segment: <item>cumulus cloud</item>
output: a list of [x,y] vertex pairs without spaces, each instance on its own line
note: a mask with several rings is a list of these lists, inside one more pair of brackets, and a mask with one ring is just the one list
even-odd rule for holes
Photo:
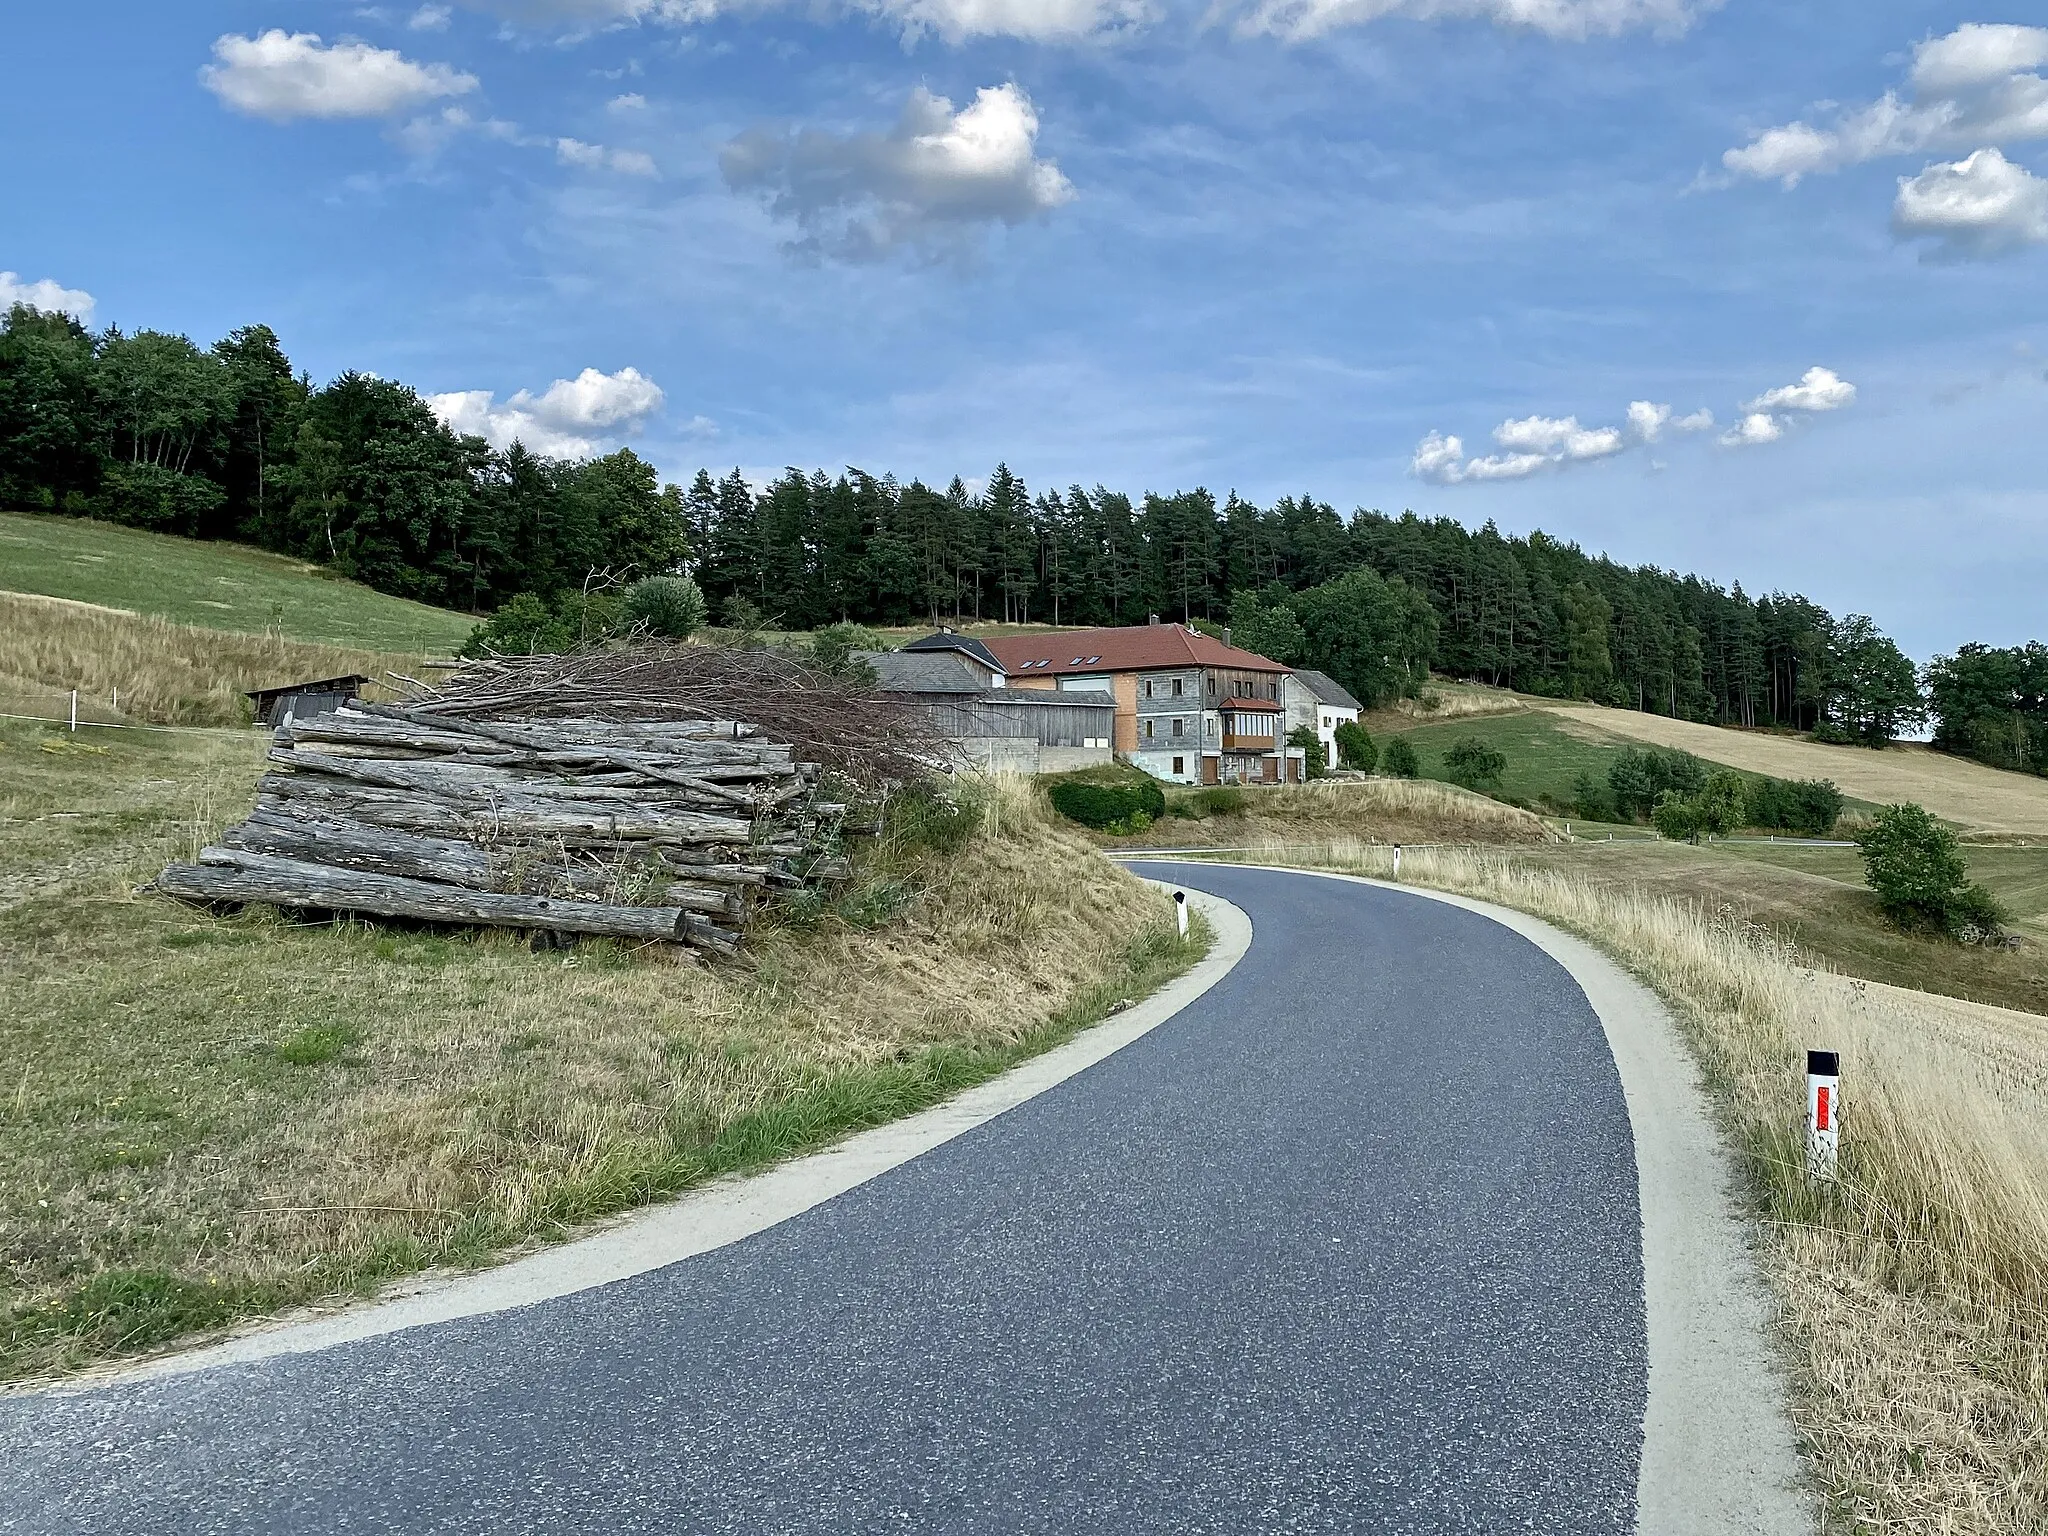
[[1411,462],[1411,472],[1424,480],[1443,485],[1524,478],[1548,467],[1607,457],[1622,451],[1626,445],[1622,431],[1615,428],[1585,428],[1574,417],[1552,418],[1535,415],[1503,422],[1492,434],[1495,442],[1505,452],[1467,459],[1462,439],[1433,432],[1421,441]]
[[1747,145],[1725,151],[1721,162],[1730,173],[1794,185],[1805,176],[1883,157],[1950,151],[2048,138],[2048,78],[2037,72],[2048,60],[2048,28],[1968,22],[1945,36],[1916,44],[1905,97],[1895,88],[1867,105],[1835,113],[1831,122],[1819,125],[1802,120],[1760,131]]
[[339,119],[389,116],[439,98],[462,95],[477,89],[478,79],[442,64],[419,64],[395,52],[348,39],[326,46],[318,35],[273,29],[254,37],[225,34],[212,45],[215,61],[199,72],[203,85],[236,110],[277,121],[305,118]]
[[1719,442],[1725,446],[1743,446],[1764,444],[1776,441],[1784,435],[1784,425],[1780,419],[1765,412],[1752,412],[1745,415],[1731,428],[1720,436]]
[[1674,36],[1687,30],[1700,13],[1717,9],[1722,0],[1249,0],[1242,7],[1237,30],[1250,34],[1268,34],[1291,40],[1311,39],[1342,27],[1359,25],[1394,16],[1420,20],[1483,20],[1502,27],[1535,31],[1558,40],[1579,41],[1595,35],[1615,35],[1641,29]]
[[[978,37],[1009,37],[1034,41],[1071,40],[1136,28],[1155,14],[1152,0],[825,0],[805,7],[817,12],[866,16],[911,38],[931,32],[954,44]],[[470,0],[474,4],[516,20],[583,27],[641,21],[686,25],[705,22],[726,15],[744,15],[794,8],[800,0]]]
[[0,313],[19,303],[47,313],[63,312],[82,322],[88,320],[97,303],[89,292],[66,288],[49,278],[25,283],[15,271],[0,271]]
[[1639,400],[1630,402],[1626,414],[1628,431],[1637,441],[1647,444],[1659,441],[1667,430],[1686,433],[1708,430],[1714,425],[1713,413],[1704,407],[1681,417],[1674,416],[1674,409],[1670,404]]
[[791,247],[806,255],[875,260],[909,244],[957,245],[978,227],[994,223],[1017,225],[1071,202],[1075,189],[1054,163],[1035,154],[1039,120],[1030,99],[1014,83],[980,90],[974,102],[956,112],[951,101],[918,88],[896,126],[886,133],[835,134],[824,130],[757,127],[730,141],[721,151],[721,168],[731,189],[761,194],[772,215],[794,224],[800,235]]
[[657,166],[649,155],[640,151],[617,149],[564,137],[554,141],[557,157],[562,163],[590,169],[607,169],[623,174],[650,177],[658,176]]
[[1797,383],[1769,390],[1742,406],[1745,412],[1753,413],[1778,411],[1825,412],[1840,409],[1854,402],[1857,395],[1856,386],[1842,379],[1830,369],[1817,366],[1808,369]]
[[609,375],[587,367],[574,380],[558,379],[538,397],[522,389],[500,405],[489,390],[460,391],[429,396],[426,403],[450,429],[463,434],[481,436],[502,450],[519,440],[531,451],[555,457],[584,458],[597,454],[619,438],[636,433],[664,406],[664,391],[635,368],[627,367]]
[[444,4],[423,4],[409,17],[408,26],[411,30],[440,32],[448,29],[452,19],[451,6]]
[[1983,148],[1956,162],[1931,164],[1916,176],[1900,178],[1892,213],[1892,228],[1902,238],[1931,238],[1938,242],[1930,254],[1950,258],[1996,256],[2025,246],[2048,243],[2048,181],[2007,160],[1996,148]]

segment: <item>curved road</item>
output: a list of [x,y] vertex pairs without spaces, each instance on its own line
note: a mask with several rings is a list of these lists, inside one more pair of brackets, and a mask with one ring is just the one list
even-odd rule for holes
[[1396,892],[1251,869],[1137,866],[1139,871],[1218,893],[1252,916],[1256,937],[1242,962],[1194,1004],[1105,1061],[949,1143],[763,1233],[638,1277],[523,1308],[180,1377],[0,1401],[0,1530],[14,1532],[604,1532],[725,1533],[1111,1532],[1618,1533],[1632,1530],[1647,1391],[1641,1233],[1629,1119],[1601,1026],[1573,978],[1529,941],[1477,914]]

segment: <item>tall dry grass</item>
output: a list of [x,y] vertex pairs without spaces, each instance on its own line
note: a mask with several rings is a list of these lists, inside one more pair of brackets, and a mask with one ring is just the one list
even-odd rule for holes
[[1201,794],[1174,794],[1168,808],[1202,812],[1197,818],[1173,813],[1127,840],[1136,846],[1233,846],[1265,840],[1314,840],[1344,836],[1387,843],[1532,844],[1563,840],[1534,814],[1459,787],[1435,781],[1373,778],[1324,780],[1298,785],[1246,788],[1242,792],[1240,813],[1208,813]]
[[[1800,1389],[1797,1413],[1833,1529],[1844,1532],[2035,1535],[2048,1530],[2048,1020],[1851,980],[1813,966],[1775,934],[1692,903],[1597,886],[1556,868],[1533,869],[1504,854],[1417,849],[1404,855],[1400,879],[1534,913],[1597,941],[1664,996],[1686,1028],[1733,1143],[1740,1151],[1766,1224],[1765,1264],[1778,1289]],[[1802,1171],[1803,1051],[1813,1046],[1842,1052],[1844,1154],[1839,1184],[1815,1186]],[[1391,849],[1335,839],[1317,850],[1254,848],[1252,860],[1392,878]]]
[[[392,671],[416,673],[420,659],[287,639],[195,628],[152,617],[31,595],[0,591],[0,690],[19,698],[52,698],[77,688],[87,705],[100,707],[87,717],[123,718],[168,725],[229,726],[246,723],[251,715],[245,691],[275,684],[354,673],[379,678]],[[110,708],[118,690],[118,717]]]

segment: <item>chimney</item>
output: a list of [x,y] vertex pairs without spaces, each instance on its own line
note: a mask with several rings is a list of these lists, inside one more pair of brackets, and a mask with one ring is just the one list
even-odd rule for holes
[[1221,643],[1228,648],[1232,645],[1232,630],[1227,626],[1222,629],[1221,636]]
[[1155,613],[1148,615],[1148,624],[1152,626],[1156,626],[1160,624],[1161,620],[1159,615]]

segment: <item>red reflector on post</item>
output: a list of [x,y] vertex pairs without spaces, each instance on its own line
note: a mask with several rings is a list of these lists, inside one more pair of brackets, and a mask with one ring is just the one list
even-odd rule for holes
[[1816,1119],[1816,1129],[1825,1131],[1831,1129],[1831,1090],[1826,1086],[1820,1086],[1817,1091],[1818,1097]]

